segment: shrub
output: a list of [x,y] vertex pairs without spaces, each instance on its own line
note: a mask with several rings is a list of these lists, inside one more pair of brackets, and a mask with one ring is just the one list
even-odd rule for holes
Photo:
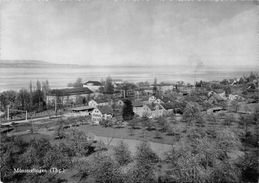
[[143,141],[143,142],[140,143],[137,147],[137,149],[135,157],[137,163],[144,165],[146,164],[151,165],[158,162],[159,161],[159,157],[155,154],[148,143]]
[[118,145],[114,147],[114,155],[115,159],[119,164],[120,165],[125,165],[129,163],[132,159],[131,156],[131,152],[130,152],[127,144],[126,144],[122,141],[120,141]]
[[70,168],[70,167],[72,164],[71,158],[69,158],[67,154],[62,153],[57,146],[55,146],[48,151],[44,157],[44,166],[46,169],[53,168],[63,169]]
[[95,179],[95,182],[102,183],[122,183],[123,181],[122,175],[119,169],[119,167],[112,159],[108,154],[100,152],[101,153],[95,153],[92,159],[91,159],[87,168],[87,173]]

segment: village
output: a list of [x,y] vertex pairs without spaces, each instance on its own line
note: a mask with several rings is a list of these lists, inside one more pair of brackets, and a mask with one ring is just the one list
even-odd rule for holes
[[[109,157],[114,155],[114,149],[127,148],[134,158],[138,151],[138,144],[149,143],[149,151],[153,151],[160,160],[153,165],[152,171],[158,171],[155,169],[165,169],[164,172],[171,172],[169,176],[160,173],[156,178],[164,178],[167,183],[176,179],[171,176],[176,176],[179,182],[186,180],[185,176],[172,173],[167,160],[169,151],[182,153],[184,147],[182,143],[202,145],[199,140],[203,139],[221,144],[220,146],[212,146],[215,150],[225,144],[224,152],[227,153],[227,163],[240,161],[240,158],[246,157],[244,161],[250,161],[257,152],[259,102],[258,89],[258,74],[251,73],[247,76],[243,76],[239,79],[225,79],[221,81],[200,81],[192,85],[180,81],[175,83],[157,82],[156,77],[152,84],[146,82],[132,83],[107,77],[105,81],[89,81],[83,82],[80,78],[74,83],[70,83],[66,89],[51,89],[47,87],[40,87],[33,91],[33,99],[41,98],[37,94],[41,93],[43,102],[35,104],[34,110],[30,111],[29,93],[25,95],[23,90],[22,96],[28,96],[28,105],[19,106],[17,102],[9,103],[3,110],[1,117],[1,136],[8,138],[18,138],[26,141],[48,139],[51,145],[59,144],[59,148],[66,148],[77,153],[69,155],[70,160],[65,163],[76,161],[70,169],[64,165],[59,166],[76,173],[83,170],[77,167],[82,158],[94,156],[99,152],[107,152]],[[1,105],[7,104],[5,95],[13,93],[9,91],[1,94]],[[124,156],[124,150],[115,156]],[[242,143],[242,147],[237,146],[236,144]],[[221,168],[214,167],[216,172]],[[74,180],[73,175],[69,180]],[[192,175],[187,181],[192,180]],[[79,144],[77,148],[74,143]],[[231,176],[227,174],[225,178]],[[47,92],[43,90],[48,88]]]
[[220,113],[231,114],[235,113],[241,115],[254,113],[258,102],[256,97],[256,92],[258,89],[258,82],[255,78],[247,87],[248,93],[255,94],[253,97],[246,96],[241,92],[239,81],[235,80],[223,81],[230,84],[225,85],[220,82],[204,82],[196,83],[196,87],[190,84],[184,84],[180,82],[176,84],[165,83],[157,84],[155,79],[153,84],[147,84],[143,86],[137,86],[133,83],[124,82],[121,80],[117,80],[111,81],[110,85],[113,91],[101,92],[105,86],[98,81],[87,81],[82,87],[54,90],[52,90],[46,95],[47,105],[54,106],[55,110],[60,110],[66,106],[80,106],[67,108],[64,116],[83,116],[88,117],[93,125],[99,125],[103,121],[111,121],[111,124],[116,124],[128,121],[123,119],[123,109],[125,101],[130,101],[130,110],[133,110],[134,114],[130,119],[137,118],[141,118],[145,117],[149,119],[155,119],[161,117],[166,117],[175,116],[177,120],[181,120],[184,112],[188,106],[194,106],[199,110],[201,114],[215,114]]
[[51,118],[57,116],[64,118],[69,118],[84,117],[86,123],[93,125],[123,126],[128,125],[129,121],[137,121],[141,123],[141,119],[148,119],[153,121],[159,118],[166,118],[170,121],[176,120],[179,122],[186,119],[186,114],[193,108],[198,111],[200,116],[213,115],[235,116],[233,120],[239,120],[242,115],[255,113],[258,108],[258,80],[252,72],[249,77],[245,78],[225,80],[221,81],[206,82],[200,81],[195,83],[195,85],[187,84],[183,82],[167,83],[162,82],[158,84],[156,78],[151,85],[147,82],[141,82],[137,84],[119,80],[113,80],[109,77],[105,81],[88,81],[84,83],[79,79],[73,84],[68,84],[69,87],[62,89],[50,89],[46,92],[44,99],[47,107],[41,111],[28,114],[26,110],[26,116],[23,110],[19,110],[23,112],[14,113],[10,119],[11,111],[2,112],[2,126],[6,122],[14,121],[12,124],[19,123],[19,120],[24,121],[31,119],[35,116]]

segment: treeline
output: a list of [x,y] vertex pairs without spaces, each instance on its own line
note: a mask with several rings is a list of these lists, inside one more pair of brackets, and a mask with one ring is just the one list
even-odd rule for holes
[[31,111],[42,111],[46,109],[47,108],[46,103],[46,95],[49,91],[50,90],[50,86],[48,80],[41,82],[38,79],[35,85],[31,82],[30,82],[29,86],[29,90],[28,90],[24,88],[19,90],[20,91],[15,91],[11,90],[0,93],[0,110],[5,110],[9,106],[10,109],[22,110],[30,112]]

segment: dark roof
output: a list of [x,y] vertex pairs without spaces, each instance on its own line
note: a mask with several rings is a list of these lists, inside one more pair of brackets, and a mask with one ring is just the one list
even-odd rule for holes
[[113,114],[113,109],[109,106],[98,106],[98,108],[102,114]]
[[165,103],[167,103],[173,101],[171,98],[167,97],[162,97],[161,100]]
[[110,101],[106,99],[94,99],[94,102],[95,100],[98,104],[101,103],[106,103]]
[[102,84],[98,81],[86,81],[88,82],[84,83],[85,85],[90,84],[92,84],[96,86],[101,86]]
[[160,105],[164,107],[166,110],[173,109],[174,107],[173,108],[173,103],[161,103]]
[[95,108],[88,106],[80,106],[82,107],[77,107],[70,109],[73,111],[85,111],[92,110]]
[[90,89],[81,87],[77,87],[79,88],[72,88],[58,89],[54,89],[50,91],[47,95],[54,96],[65,96],[74,95],[89,94],[93,93]]

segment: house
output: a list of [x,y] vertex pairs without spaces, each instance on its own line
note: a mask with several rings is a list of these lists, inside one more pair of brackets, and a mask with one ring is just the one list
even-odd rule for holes
[[242,100],[240,101],[244,100],[244,98],[238,95],[234,95],[230,94],[228,97],[228,99],[232,101],[233,100]]
[[144,110],[144,115],[145,115],[150,118],[157,118],[163,116],[166,112],[166,111],[163,107],[162,105],[158,104],[147,104],[143,106]]
[[93,100],[93,99],[88,102],[88,106],[96,108],[98,106],[102,106],[109,105],[109,101],[105,99],[95,99]]
[[225,93],[218,94],[215,92],[209,92],[208,95],[209,99],[208,97],[208,102],[211,104],[217,104],[223,101],[227,100],[227,99],[223,94]]
[[153,95],[154,96],[150,96],[148,100],[149,103],[154,103],[156,99],[157,98]]
[[244,102],[239,102],[238,104],[237,111],[238,113],[243,114],[251,114],[257,112],[255,111],[259,111],[259,103],[250,103],[248,104]]
[[163,103],[163,101],[161,99],[157,98],[154,96],[150,96],[148,100],[148,103],[152,103],[159,104]]
[[139,116],[142,117],[143,113],[143,105],[144,105],[142,101],[134,101],[133,104],[133,112]]
[[145,117],[153,118],[157,118],[165,114],[166,114],[167,111],[159,104],[152,103],[150,104],[138,104],[140,105],[134,104],[133,107],[133,112],[139,116],[142,117],[147,116]]
[[109,106],[98,106],[97,108],[93,109],[92,114],[91,112],[91,117],[93,124],[98,124],[103,120],[108,120],[112,119],[113,115],[113,111],[111,107]]
[[161,103],[160,105],[169,113],[170,112],[174,112],[174,105],[171,103]]
[[169,90],[172,90],[176,87],[172,84],[167,83],[169,84],[164,83],[166,84],[158,84],[157,87],[159,91],[165,92]]
[[161,99],[157,98],[154,102],[156,104],[160,104],[164,103]]
[[65,114],[64,115],[64,116],[69,117],[74,116],[72,117],[83,116],[87,116],[91,115],[91,113],[94,109],[93,107],[85,106],[80,106],[82,107],[77,107],[70,109],[70,112]]
[[138,91],[138,95],[145,95],[149,96],[153,94],[153,89],[154,88],[150,87],[144,86],[146,87],[140,87],[134,90],[137,91]]
[[114,87],[115,88],[119,87],[122,83],[123,85],[123,80],[119,79],[114,79],[113,78],[112,83]]
[[58,103],[59,104],[74,104],[81,99],[85,100],[85,103],[88,97],[90,97],[93,92],[89,89],[88,88],[78,87],[79,88],[74,88],[56,89],[50,90],[46,95],[46,101],[47,105],[51,105],[53,106]]
[[84,86],[82,87],[86,87],[90,89],[91,91],[95,92],[99,90],[102,85],[99,81],[88,81],[82,85]]

